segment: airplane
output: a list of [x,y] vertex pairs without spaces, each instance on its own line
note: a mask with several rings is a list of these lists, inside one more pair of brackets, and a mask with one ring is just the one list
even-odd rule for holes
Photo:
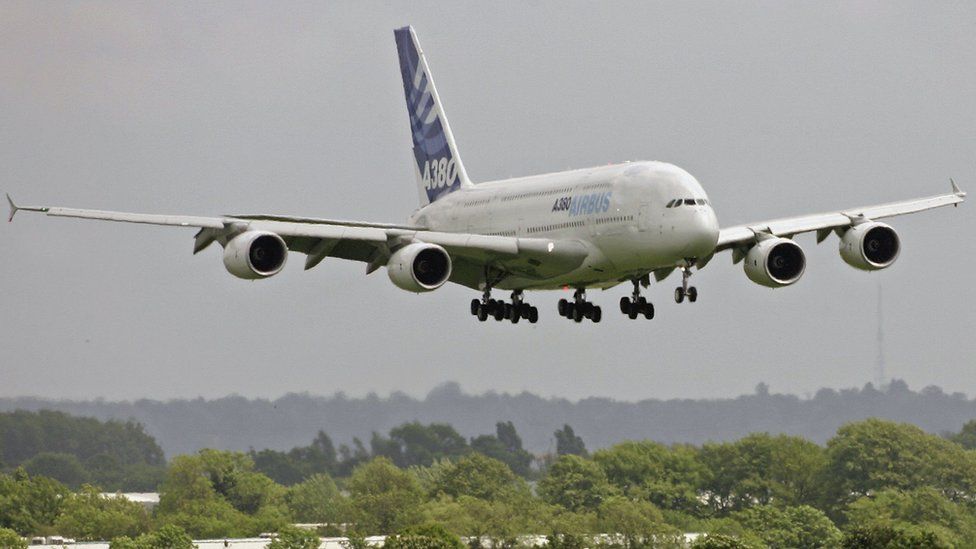
[[[877,220],[962,203],[967,195],[951,180],[950,194],[720,228],[713,206],[701,184],[685,170],[666,162],[640,161],[474,184],[465,170],[426,59],[412,26],[394,30],[411,131],[420,206],[403,225],[264,214],[211,217],[133,213],[54,207],[20,207],[8,196],[11,222],[18,211],[40,212],[50,216],[197,228],[193,252],[198,254],[215,242],[222,246],[224,267],[235,277],[251,280],[268,278],[282,271],[290,250],[306,254],[306,271],[329,257],[365,262],[367,275],[384,266],[392,283],[403,290],[419,293],[433,291],[450,282],[482,292],[470,304],[470,313],[480,321],[538,322],[538,309],[525,301],[525,291],[574,289],[574,298],[558,300],[558,315],[579,323],[586,319],[598,324],[603,310],[587,299],[587,289],[605,289],[629,282],[634,286],[630,296],[620,298],[619,311],[630,319],[655,317],[654,305],[641,294],[653,278],[659,282],[679,270],[682,284],[673,291],[676,303],[698,301],[698,289],[688,283],[693,271],[703,269],[718,252],[731,251],[733,264],[743,263],[745,275],[754,283],[773,288],[794,285],[805,272],[805,253],[792,238],[799,233],[816,232],[818,244],[836,232],[842,259],[856,269],[871,271],[890,267],[900,255],[900,240],[894,228]],[[492,290],[511,291],[509,301],[492,298]]]

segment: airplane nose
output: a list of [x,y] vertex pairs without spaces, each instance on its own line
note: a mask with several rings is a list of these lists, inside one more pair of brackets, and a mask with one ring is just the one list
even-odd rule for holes
[[687,243],[683,252],[684,257],[704,258],[713,253],[717,244],[719,235],[719,227],[716,215],[711,207],[706,206],[695,213],[689,227]]

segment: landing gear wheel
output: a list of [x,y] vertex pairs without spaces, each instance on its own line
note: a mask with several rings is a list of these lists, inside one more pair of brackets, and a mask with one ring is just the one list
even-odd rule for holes
[[681,287],[676,287],[674,295],[675,302],[680,304],[684,301],[685,295],[685,290]]
[[642,312],[645,318],[649,320],[654,318],[655,311],[653,303],[645,303],[642,308]]
[[531,306],[528,313],[527,318],[531,324],[535,324],[538,320],[538,310],[535,306]]
[[594,306],[591,315],[591,320],[595,323],[600,323],[602,316],[602,309],[598,306]]
[[496,321],[502,321],[505,317],[505,307],[503,306],[495,305],[493,316]]
[[573,320],[577,323],[581,323],[585,315],[581,307],[574,307],[572,314]]
[[512,319],[514,316],[514,307],[508,303],[503,303],[504,319]]
[[569,316],[568,312],[568,308],[569,302],[565,299],[560,299],[557,306],[558,312],[560,316],[567,317]]
[[510,319],[511,323],[513,324],[517,324],[521,318],[520,314],[516,311],[514,311]]
[[577,308],[575,303],[567,303],[565,310],[565,317],[571,319],[574,315]]
[[489,317],[486,305],[479,304],[476,314],[479,321],[483,322]]
[[627,315],[629,311],[631,300],[626,297],[621,297],[619,304],[621,313]]
[[688,288],[687,293],[688,300],[692,303],[696,302],[698,295],[697,288],[693,286]]
[[471,301],[470,308],[471,313],[473,316],[477,316],[478,314],[479,309],[481,308],[481,304],[480,300],[476,299],[472,299]]

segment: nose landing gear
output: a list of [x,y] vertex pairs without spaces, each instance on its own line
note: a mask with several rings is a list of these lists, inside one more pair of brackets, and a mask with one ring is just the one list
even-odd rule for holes
[[565,299],[560,299],[558,303],[558,311],[560,315],[579,323],[585,318],[589,319],[595,323],[599,323],[602,318],[602,308],[586,300],[585,289],[580,288],[575,291],[573,301],[569,301]]
[[698,295],[697,287],[689,286],[689,280],[692,274],[690,266],[684,266],[680,268],[682,273],[682,286],[676,288],[674,293],[675,303],[682,303],[686,297],[690,303],[696,302]]
[[653,319],[655,312],[653,304],[640,295],[640,282],[637,278],[633,280],[634,289],[631,298],[623,297],[620,300],[620,312],[632,319],[636,319],[639,315],[643,315],[647,319]]

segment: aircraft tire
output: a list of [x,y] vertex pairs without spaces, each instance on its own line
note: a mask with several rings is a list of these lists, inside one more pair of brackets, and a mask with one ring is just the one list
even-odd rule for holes
[[647,302],[642,308],[642,312],[645,318],[649,320],[654,318],[655,313],[654,304]]
[[557,306],[558,311],[559,315],[565,317],[569,316],[568,312],[568,308],[569,302],[565,299],[560,299]]
[[477,317],[479,321],[484,322],[488,318],[488,314],[487,307],[483,305],[479,305],[477,313]]
[[625,315],[629,313],[629,307],[631,302],[629,298],[625,297],[621,297],[619,304],[620,308],[620,312]]
[[627,316],[632,320],[636,319],[640,311],[639,308],[639,304],[631,302],[627,312]]
[[685,295],[683,288],[679,287],[678,286],[675,290],[674,296],[675,302],[680,304],[684,301]]
[[698,293],[697,288],[693,286],[688,288],[687,295],[689,302],[693,303],[697,301]]
[[600,306],[594,306],[591,315],[591,320],[595,323],[599,323],[602,318],[602,310]]
[[472,299],[470,306],[470,310],[472,315],[477,317],[480,307],[481,309],[481,304],[480,300],[476,299]]
[[535,324],[538,320],[538,309],[534,306],[530,306],[529,313],[527,317],[530,323]]

